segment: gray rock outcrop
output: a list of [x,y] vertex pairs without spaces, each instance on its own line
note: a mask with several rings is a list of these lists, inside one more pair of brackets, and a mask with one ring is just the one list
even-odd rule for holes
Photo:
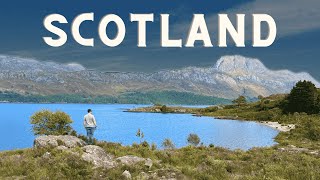
[[114,159],[113,155],[107,154],[101,147],[93,145],[87,145],[89,146],[85,146],[81,149],[84,151],[81,157],[82,157],[82,159],[93,164],[96,167],[102,167],[108,169],[114,168],[117,164],[114,160]]
[[132,179],[131,173],[127,170],[125,170],[122,174],[122,176],[126,179]]
[[34,142],[34,147],[38,148],[47,147],[53,147],[64,146],[68,148],[81,147],[87,144],[82,140],[74,136],[67,135],[59,136],[47,135],[43,135],[45,136],[40,136],[35,139]]
[[144,162],[145,160],[145,159],[140,157],[129,155],[125,156],[123,156],[116,159],[118,161],[123,164],[131,166],[130,165],[138,164],[136,163]]
[[[152,160],[148,158],[147,159],[135,156],[129,155],[116,158],[112,155],[108,153],[102,148],[98,146],[94,145],[88,145],[82,140],[74,136],[66,135],[62,136],[45,135],[37,137],[34,141],[34,148],[54,148],[60,151],[66,151],[73,154],[78,155],[85,161],[92,163],[96,167],[102,167],[106,169],[110,169],[115,167],[119,165],[124,165],[131,166],[136,164],[142,162],[149,168],[151,168],[153,164]],[[46,152],[42,157],[50,158],[50,153]],[[74,149],[77,147],[81,147],[82,153]]]

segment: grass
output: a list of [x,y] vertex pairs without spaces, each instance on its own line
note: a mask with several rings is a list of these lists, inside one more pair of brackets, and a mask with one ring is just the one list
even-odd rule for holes
[[[257,148],[247,151],[236,150],[232,151],[223,148],[215,147],[198,147],[190,146],[179,149],[169,150],[152,150],[151,148],[140,145],[130,146],[124,146],[114,143],[99,142],[98,145],[117,157],[125,155],[133,155],[151,158],[155,163],[151,170],[153,172],[158,172],[158,174],[166,175],[173,172],[182,178],[187,177],[193,179],[320,179],[320,157],[306,153],[291,153],[279,151],[277,146],[269,148]],[[139,164],[132,166],[121,166],[111,170],[94,169],[92,165],[81,160],[77,155],[70,153],[57,151],[53,149],[27,149],[23,150],[4,152],[0,153],[0,178],[9,177],[17,177],[29,179],[119,179],[124,170],[129,170],[133,177],[138,177],[140,173],[150,171],[143,164]],[[50,158],[42,156],[46,152],[50,152]]]

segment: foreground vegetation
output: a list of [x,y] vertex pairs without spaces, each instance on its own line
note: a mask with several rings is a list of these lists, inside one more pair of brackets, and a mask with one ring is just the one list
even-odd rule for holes
[[[264,121],[275,121],[284,124],[296,124],[296,128],[288,132],[280,132],[276,139],[278,144],[272,147],[264,148],[254,148],[248,151],[237,150],[233,151],[212,145],[207,146],[201,145],[201,139],[195,134],[190,134],[186,141],[191,145],[178,149],[174,149],[174,142],[166,138],[163,143],[164,150],[160,150],[153,144],[143,141],[144,135],[140,128],[135,136],[141,138],[140,143],[125,147],[120,144],[104,142],[96,142],[96,144],[115,156],[133,155],[146,158],[150,158],[155,162],[151,169],[147,168],[142,164],[137,164],[133,166],[121,166],[109,170],[93,168],[92,164],[83,161],[76,154],[58,151],[54,149],[29,149],[4,152],[0,153],[0,178],[11,177],[24,179],[121,179],[123,170],[129,170],[134,178],[143,179],[141,175],[144,172],[150,173],[157,172],[160,177],[175,174],[176,179],[298,179],[320,179],[320,115],[315,110],[304,112],[303,107],[299,108],[300,112],[290,112],[291,103],[297,99],[289,99],[290,95],[275,95],[268,97],[260,97],[258,102],[248,103],[241,97],[231,105],[215,106],[204,108],[192,108],[170,107],[162,105],[141,109],[135,111],[147,111],[165,113],[193,113],[200,116],[229,117],[233,119]],[[310,102],[316,105],[316,101],[307,98],[306,103]],[[47,152],[51,154],[50,158],[43,155]],[[50,131],[41,131],[47,134],[55,133]],[[35,125],[34,133],[39,132]],[[38,116],[32,117],[39,120]],[[305,106],[314,108],[317,106]]]
[[[173,173],[177,179],[320,179],[320,160],[319,156],[305,152],[299,152],[283,151],[277,146],[269,148],[257,148],[247,151],[243,151],[239,150],[233,151],[217,147],[190,146],[179,149],[157,150],[148,146],[146,142],[140,145],[126,146],[112,143],[100,142],[96,144],[117,157],[125,155],[135,155],[141,157],[150,158],[155,162],[151,169],[145,167],[144,164],[137,164],[133,166],[128,166],[124,165],[113,169],[107,170],[101,168],[95,169],[92,164],[84,161],[75,154],[67,152],[62,152],[55,149],[29,149],[5,152],[0,153],[0,179],[8,177],[12,178],[29,179],[121,179],[123,171],[129,170],[133,177],[139,177],[144,172],[156,172],[162,176],[167,176]],[[51,157],[43,156],[49,152]]]
[[110,103],[115,104],[154,104],[158,103],[165,104],[175,104],[204,105],[224,104],[231,103],[231,101],[226,99],[209,96],[200,95],[191,93],[171,91],[162,91],[138,92],[124,93],[117,96],[113,96],[101,95],[96,96],[76,94],[68,94],[48,95],[26,94],[20,94],[12,92],[5,91],[0,93],[0,101],[5,102],[35,103],[85,103],[106,104]]

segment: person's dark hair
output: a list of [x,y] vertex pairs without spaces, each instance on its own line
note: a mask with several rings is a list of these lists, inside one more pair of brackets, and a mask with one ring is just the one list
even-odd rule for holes
[[87,110],[88,114],[89,113],[93,111],[90,109]]

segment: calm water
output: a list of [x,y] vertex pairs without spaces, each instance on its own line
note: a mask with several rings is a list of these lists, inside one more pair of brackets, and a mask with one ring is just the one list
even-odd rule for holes
[[86,134],[82,124],[83,118],[88,108],[92,109],[98,123],[98,128],[95,134],[96,139],[122,143],[125,145],[130,145],[134,142],[139,142],[139,140],[135,135],[138,128],[142,130],[145,135],[145,140],[156,143],[161,148],[161,142],[166,138],[170,138],[175,143],[176,147],[181,147],[186,145],[187,134],[194,133],[198,134],[204,144],[207,145],[211,143],[216,146],[220,146],[232,149],[238,148],[247,150],[253,147],[264,146],[270,146],[275,144],[273,138],[278,134],[277,130],[252,122],[225,120],[219,120],[209,117],[197,117],[187,114],[166,114],[144,113],[131,113],[122,111],[129,108],[141,107],[138,105],[103,105],[81,104],[0,104],[0,111],[1,115],[0,124],[0,150],[7,150],[21,148],[32,147],[34,137],[31,131],[31,127],[29,123],[29,118],[34,112],[42,109],[59,110],[64,111],[70,115],[74,121],[73,128],[81,134]]

